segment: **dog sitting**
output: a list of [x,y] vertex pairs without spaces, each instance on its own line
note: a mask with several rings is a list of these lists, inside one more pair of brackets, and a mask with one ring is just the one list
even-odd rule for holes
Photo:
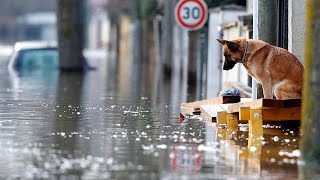
[[233,68],[236,63],[242,63],[248,73],[258,81],[262,85],[264,96],[264,98],[273,99],[274,95],[278,99],[298,99],[302,97],[303,75],[304,68],[303,66],[296,57],[285,49],[273,46],[263,41],[243,38],[239,38],[232,41],[217,39],[223,46],[223,52],[225,59],[223,66],[223,70],[229,70]]

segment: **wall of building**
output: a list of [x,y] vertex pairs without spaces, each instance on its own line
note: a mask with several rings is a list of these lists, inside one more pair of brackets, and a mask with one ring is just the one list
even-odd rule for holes
[[25,1],[17,0],[1,0],[0,13],[0,42],[5,43],[12,43],[16,41],[17,28],[16,19],[18,16],[29,13],[40,12],[45,12],[49,11],[51,12],[55,12],[56,8],[56,1],[54,0],[28,0],[27,3]]
[[110,22],[109,18],[105,15],[106,16],[96,17],[92,18],[89,23],[88,30],[88,48],[90,49],[94,49],[107,48],[109,44],[108,43],[110,40]]
[[253,12],[253,0],[247,0],[247,12],[250,14],[254,13]]
[[288,27],[288,50],[291,52],[302,62],[304,61],[304,42],[305,28],[306,0],[298,0],[300,1],[294,0],[289,0],[288,3]]
[[[248,83],[248,74],[246,70],[242,64],[238,63],[232,69],[228,71],[222,71],[222,82],[223,84],[229,82],[240,82],[245,85],[249,84]],[[240,23],[238,23],[234,26],[223,29],[223,39],[234,39],[239,37],[241,33],[239,25],[238,24]],[[224,57],[220,57],[223,59],[224,59]],[[224,90],[224,87],[223,88]]]
[[[229,9],[224,8],[220,8],[212,9],[209,16],[209,35],[208,52],[207,85],[207,98],[216,97],[222,89],[222,46],[218,43],[216,39],[222,38],[222,33],[220,25],[224,23],[232,22],[237,21],[239,16],[246,14],[245,8],[241,9],[241,7],[229,7]],[[239,32],[237,35],[240,36]]]
[[[223,83],[229,81],[233,81],[242,82],[243,84],[247,84],[248,80],[246,77],[246,72],[243,68],[236,66],[231,71],[227,72],[222,71],[221,62],[222,64],[223,59],[221,56],[221,52],[222,50],[219,44],[215,42],[217,38],[222,38],[229,39],[233,37],[242,36],[246,34],[247,39],[250,35],[246,32],[247,33],[241,33],[242,31],[237,32],[237,28],[225,29],[219,28],[221,24],[239,20],[237,17],[243,13],[238,11],[219,10],[215,9],[216,10],[211,10],[209,18],[209,31],[208,60],[207,99],[216,96],[219,91],[223,88]],[[304,56],[304,47],[305,25],[306,4],[306,0],[288,0],[288,50],[294,54],[301,62],[303,62]],[[245,13],[251,14],[253,9],[252,4],[254,0],[247,0],[248,7]]]

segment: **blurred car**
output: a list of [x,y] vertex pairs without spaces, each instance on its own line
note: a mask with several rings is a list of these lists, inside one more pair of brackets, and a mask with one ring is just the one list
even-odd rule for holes
[[54,69],[58,69],[59,64],[58,49],[57,44],[56,42],[34,41],[25,41],[21,42],[18,42],[14,45],[13,52],[9,60],[8,65],[9,70],[18,70],[16,71],[25,70],[38,70],[40,69],[45,70]]

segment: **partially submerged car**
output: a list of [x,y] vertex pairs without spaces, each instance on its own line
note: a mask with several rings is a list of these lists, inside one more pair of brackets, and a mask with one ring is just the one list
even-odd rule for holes
[[13,52],[9,60],[8,65],[9,70],[11,69],[19,71],[22,70],[38,70],[43,69],[47,70],[52,69],[58,69],[59,65],[58,49],[57,44],[56,42],[34,41],[26,41],[22,42],[17,42],[14,46]]

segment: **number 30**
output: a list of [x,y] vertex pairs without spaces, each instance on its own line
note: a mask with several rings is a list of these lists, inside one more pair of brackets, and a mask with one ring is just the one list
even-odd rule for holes
[[[190,11],[190,8],[189,7],[185,7],[183,8],[184,12],[184,13],[182,17],[184,19],[189,19],[191,17],[194,19],[198,19],[200,16],[200,11],[199,7],[193,7]],[[190,13],[191,11],[191,15],[190,17]]]

